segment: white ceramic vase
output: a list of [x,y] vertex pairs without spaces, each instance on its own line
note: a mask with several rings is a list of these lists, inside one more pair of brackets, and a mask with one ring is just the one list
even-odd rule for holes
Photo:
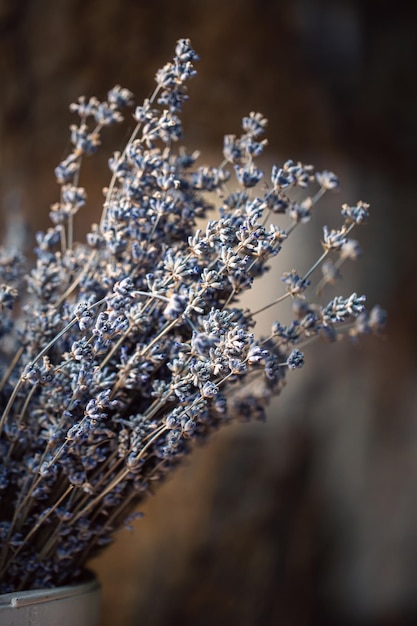
[[25,591],[0,595],[0,626],[98,626],[99,622],[100,602],[100,586],[96,578],[92,577],[86,582],[79,584],[64,586],[54,589]]

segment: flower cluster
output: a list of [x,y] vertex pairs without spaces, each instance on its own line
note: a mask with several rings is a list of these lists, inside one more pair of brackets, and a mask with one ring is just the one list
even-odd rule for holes
[[286,372],[303,366],[302,344],[316,336],[328,340],[381,330],[385,315],[378,307],[366,313],[363,296],[336,297],[323,304],[313,302],[312,274],[323,266],[320,290],[337,278],[342,262],[359,256],[358,243],[350,238],[351,231],[368,217],[368,204],[342,205],[343,224],[336,230],[323,227],[323,255],[306,272],[288,271],[282,276],[283,287],[269,307],[287,299],[293,303],[294,321],[286,327],[276,321],[267,337],[255,336],[256,312],[239,308],[239,296],[267,271],[269,259],[278,254],[295,228],[311,219],[320,196],[339,185],[333,172],[315,172],[312,166],[290,161],[273,167],[269,179],[256,163],[267,142],[263,137],[267,121],[259,112],[244,118],[242,135],[226,135],[220,167],[199,166],[197,154],[176,146],[182,138],[181,111],[197,57],[187,39],[177,42],[174,59],[157,72],[155,93],[133,112],[137,124],[123,151],[115,153],[109,162],[111,174],[99,222],[93,225],[84,244],[74,242],[73,218],[86,201],[86,190],[78,185],[82,160],[97,150],[103,128],[122,121],[125,108],[132,105],[132,93],[117,86],[109,92],[106,100],[80,98],[71,108],[79,122],[71,126],[71,152],[55,169],[61,197],[51,208],[52,228],[36,236],[36,265],[26,274],[20,254],[0,250],[0,591],[53,586],[76,580],[88,560],[107,544],[144,496],[178,464],[197,442],[234,417],[263,418],[266,402],[283,388]]

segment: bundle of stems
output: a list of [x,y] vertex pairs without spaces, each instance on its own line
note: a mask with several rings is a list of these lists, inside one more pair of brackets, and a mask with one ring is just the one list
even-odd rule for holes
[[[197,56],[187,39],[178,40],[174,58],[156,73],[156,87],[151,97],[134,109],[135,128],[122,152],[116,152],[109,161],[111,177],[105,190],[101,217],[81,243],[74,241],[73,218],[86,201],[86,190],[79,185],[82,159],[98,150],[102,129],[123,120],[122,111],[134,103],[131,92],[116,85],[104,101],[83,97],[70,107],[79,122],[71,126],[71,151],[55,170],[61,197],[51,208],[52,227],[36,236],[36,264],[30,270],[19,251],[0,250],[0,592],[50,587],[78,580],[87,561],[111,541],[117,528],[128,522],[135,507],[190,451],[193,445],[233,418],[263,418],[267,401],[282,390],[287,371],[303,365],[302,346],[314,337],[330,341],[382,330],[385,313],[378,307],[366,312],[363,295],[336,296],[324,304],[316,302],[327,285],[338,279],[343,262],[360,257],[360,246],[350,233],[368,217],[368,204],[342,205],[343,224],[337,229],[323,228],[322,253],[308,270],[284,272],[281,294],[278,289],[268,306],[290,301],[294,319],[288,326],[275,321],[268,336],[256,337],[255,324],[259,312],[239,307],[239,296],[265,275],[269,260],[287,245],[293,231],[310,220],[322,195],[338,186],[337,176],[328,171],[316,172],[312,166],[290,161],[274,166],[268,178],[256,163],[267,143],[263,136],[267,122],[260,113],[251,113],[242,120],[242,135],[226,135],[219,167],[198,165],[199,153],[189,153],[182,145],[181,113]],[[311,285],[321,267],[322,275]]]

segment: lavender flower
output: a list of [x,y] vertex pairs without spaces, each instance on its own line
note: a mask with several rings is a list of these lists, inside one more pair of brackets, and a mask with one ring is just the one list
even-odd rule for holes
[[[24,275],[21,255],[0,251],[0,592],[57,585],[76,580],[88,560],[112,540],[114,532],[129,521],[134,507],[142,501],[151,487],[173,469],[197,442],[234,417],[262,418],[269,399],[281,391],[287,371],[304,365],[303,344],[313,336],[331,338],[381,331],[386,317],[380,308],[366,314],[363,296],[335,297],[326,305],[314,302],[313,274],[322,265],[325,271],[319,287],[338,279],[340,264],[359,255],[360,246],[347,235],[368,217],[368,205],[361,202],[353,207],[343,205],[344,224],[337,229],[324,228],[323,254],[308,270],[287,272],[282,276],[286,287],[271,298],[270,307],[291,298],[295,320],[286,327],[276,321],[269,336],[260,338],[254,330],[258,312],[239,308],[239,296],[268,270],[268,261],[287,245],[293,230],[311,219],[320,196],[339,185],[331,172],[314,173],[314,167],[291,161],[274,166],[268,178],[255,161],[264,150],[267,119],[254,111],[242,120],[242,136],[226,135],[223,148],[224,162],[217,168],[196,165],[199,154],[177,147],[182,137],[181,112],[198,57],[186,38],[178,41],[173,60],[157,71],[155,93],[133,110],[136,126],[123,151],[115,153],[109,161],[110,175],[101,216],[82,244],[73,242],[73,219],[86,202],[87,192],[78,183],[83,158],[97,151],[104,127],[122,122],[125,108],[134,104],[131,92],[116,85],[103,102],[82,97],[69,108],[80,119],[70,127],[71,151],[54,170],[62,193],[51,209],[52,228],[36,236],[36,265]],[[226,185],[234,171],[237,188],[230,191]],[[210,216],[205,228],[196,226],[199,219]],[[272,222],[277,215],[283,224]]]

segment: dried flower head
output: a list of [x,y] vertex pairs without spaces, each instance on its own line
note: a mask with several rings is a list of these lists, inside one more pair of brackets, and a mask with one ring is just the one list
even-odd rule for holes
[[[337,229],[324,228],[322,256],[307,270],[286,272],[282,277],[285,287],[268,303],[271,307],[287,299],[293,300],[294,321],[286,327],[276,320],[268,337],[256,337],[255,323],[258,312],[239,307],[239,296],[267,271],[269,261],[288,243],[295,228],[310,220],[322,195],[339,185],[333,172],[315,172],[313,166],[288,161],[267,176],[256,163],[265,146],[266,118],[253,112],[242,120],[242,136],[226,135],[222,162],[218,168],[198,165],[199,154],[178,146],[182,138],[181,109],[188,96],[188,82],[196,73],[193,65],[198,58],[187,38],[177,42],[174,59],[156,73],[156,87],[152,96],[134,109],[135,129],[124,149],[108,160],[111,174],[99,222],[93,225],[85,243],[73,242],[73,219],[86,202],[87,191],[78,185],[82,160],[97,150],[104,127],[121,122],[134,97],[128,90],[115,86],[104,101],[82,97],[69,108],[79,119],[71,128],[71,151],[55,170],[61,198],[51,207],[52,228],[36,236],[36,265],[24,275],[21,256],[0,250],[0,500],[0,591],[53,586],[77,579],[87,560],[108,543],[155,482],[162,480],[192,448],[194,443],[235,417],[262,418],[269,399],[281,391],[287,371],[303,366],[302,344],[314,337],[336,338],[380,331],[385,319],[380,308],[366,314],[363,296],[334,297],[326,304],[316,303],[312,276],[321,265],[324,271],[319,291],[338,278],[341,264],[360,255],[358,244],[347,236],[368,217],[368,205],[361,202],[354,206],[342,205],[343,224]],[[204,228],[197,220],[210,216]]]

